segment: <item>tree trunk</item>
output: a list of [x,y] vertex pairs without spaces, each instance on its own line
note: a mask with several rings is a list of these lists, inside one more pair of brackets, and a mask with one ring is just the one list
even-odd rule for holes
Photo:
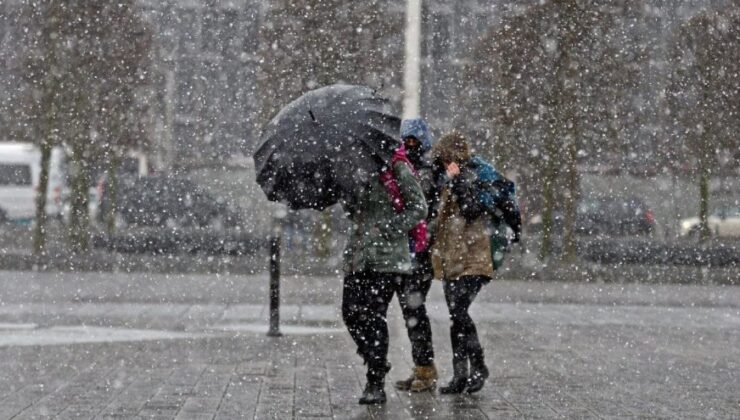
[[711,153],[711,145],[709,142],[707,131],[702,134],[702,146],[701,155],[698,160],[699,162],[699,199],[700,237],[700,241],[704,242],[710,238],[711,232],[708,224],[709,202],[709,183],[710,173],[709,162],[710,160],[708,154]]
[[566,154],[568,162],[567,190],[565,195],[564,218],[564,251],[562,259],[564,262],[573,263],[576,259],[576,240],[575,236],[576,224],[576,214],[579,195],[579,177],[577,165],[577,158],[578,148],[577,139],[578,133],[574,124],[573,134]]
[[42,126],[40,131],[42,137],[40,147],[41,155],[39,185],[36,198],[35,221],[35,226],[33,236],[33,251],[36,256],[44,253],[46,248],[46,230],[47,216],[46,211],[50,158],[54,142],[52,137],[53,125],[56,109],[54,104],[57,85],[51,80],[46,87],[42,105],[41,120]]
[[48,137],[41,142],[41,165],[38,189],[36,197],[35,222],[33,237],[33,250],[35,255],[40,255],[44,253],[46,246],[46,229],[47,215],[46,211],[48,184],[49,184],[49,167],[52,148],[52,144]]
[[542,209],[542,236],[539,257],[543,261],[550,256],[552,252],[552,242],[554,225],[553,220],[554,204],[554,184],[556,180],[555,143],[555,132],[548,133],[545,146],[547,159],[543,176],[543,181],[542,192],[543,196]]
[[88,193],[90,174],[89,168],[82,155],[83,151],[76,151],[73,154],[73,169],[71,172],[71,208],[69,234],[70,248],[75,253],[86,252],[89,248],[89,230]]
[[105,213],[104,217],[107,233],[109,237],[115,234],[115,217],[117,210],[118,181],[117,177],[117,173],[121,160],[116,151],[112,152],[107,173],[107,183],[103,192],[107,197],[106,199],[108,204],[105,209]]

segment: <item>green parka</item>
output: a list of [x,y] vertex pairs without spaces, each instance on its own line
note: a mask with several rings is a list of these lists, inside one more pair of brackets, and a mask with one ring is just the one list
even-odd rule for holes
[[393,208],[390,195],[377,177],[365,190],[349,217],[354,224],[344,254],[344,269],[346,273],[365,271],[371,271],[389,273],[410,273],[412,266],[408,240],[408,231],[427,216],[427,206],[421,187],[408,165],[399,161],[394,164],[393,171],[404,201],[405,209],[398,214]]

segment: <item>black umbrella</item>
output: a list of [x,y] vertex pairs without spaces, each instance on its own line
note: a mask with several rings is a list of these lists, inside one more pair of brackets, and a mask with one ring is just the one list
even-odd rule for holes
[[323,209],[342,200],[351,204],[384,163],[389,162],[394,150],[400,145],[398,138],[400,120],[392,111],[388,100],[377,95],[373,89],[361,86],[343,85],[332,85],[308,92],[286,106],[266,126],[261,137],[261,144],[254,156],[258,182],[270,200],[284,202],[294,209],[312,208]]

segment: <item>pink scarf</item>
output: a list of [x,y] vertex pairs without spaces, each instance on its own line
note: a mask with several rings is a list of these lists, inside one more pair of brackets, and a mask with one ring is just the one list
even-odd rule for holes
[[[403,144],[397,148],[391,158],[391,163],[389,168],[380,174],[380,181],[383,185],[390,196],[392,204],[396,213],[401,213],[405,208],[403,198],[392,168],[399,161],[406,163],[416,176],[416,172],[412,164],[406,155],[405,147]],[[426,220],[422,220],[408,232],[413,242],[413,252],[418,253],[423,252],[428,247],[428,240],[427,231],[428,229]]]

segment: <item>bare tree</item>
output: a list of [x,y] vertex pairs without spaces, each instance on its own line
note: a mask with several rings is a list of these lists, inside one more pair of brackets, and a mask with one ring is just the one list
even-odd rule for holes
[[616,52],[635,47],[635,41],[624,46],[624,36],[618,36],[629,18],[639,16],[641,8],[637,2],[626,0],[605,5],[595,1],[555,0],[529,8],[520,15],[506,18],[475,49],[476,60],[466,69],[470,101],[465,109],[470,109],[474,120],[490,128],[494,157],[503,169],[516,168],[529,174],[534,183],[529,190],[538,193],[543,222],[543,236],[539,256],[546,259],[552,252],[553,215],[556,208],[562,209],[564,216],[564,260],[571,261],[575,259],[575,216],[579,193],[580,177],[578,169],[579,153],[588,149],[599,150],[604,142],[585,135],[594,127],[624,113],[629,101],[614,98],[626,98],[636,85],[638,63],[645,55],[635,54],[628,56]]
[[20,72],[27,86],[24,96],[18,98],[18,108],[22,110],[24,120],[28,122],[26,136],[39,145],[41,153],[41,167],[38,192],[36,199],[35,222],[33,238],[34,253],[39,254],[45,251],[46,244],[46,227],[47,217],[46,210],[49,175],[49,164],[52,148],[60,142],[59,136],[60,124],[59,115],[64,76],[60,70],[60,63],[66,60],[68,48],[63,44],[64,39],[59,36],[59,25],[65,17],[64,5],[57,2],[35,2],[18,11],[18,20],[33,30],[27,31],[22,43],[23,53],[20,57],[20,66],[16,71]]
[[97,37],[98,44],[97,49],[102,52],[96,72],[100,74],[96,87],[95,112],[98,117],[95,123],[102,141],[100,145],[101,159],[108,176],[107,184],[108,204],[104,219],[109,234],[113,233],[117,198],[117,173],[124,153],[131,148],[146,148],[150,140],[147,135],[148,105],[142,100],[147,97],[143,87],[150,82],[152,32],[136,7],[134,0],[127,0],[101,10],[104,21],[102,26],[110,28],[106,36]]
[[48,161],[53,145],[62,141],[70,152],[71,208],[69,231],[72,249],[79,252],[87,249],[89,236],[88,191],[92,169],[103,159],[118,156],[126,146],[142,140],[140,133],[134,134],[140,115],[136,115],[136,88],[147,80],[146,68],[151,35],[136,9],[134,0],[123,0],[116,3],[75,1],[61,2],[46,0],[30,4],[25,12],[30,30],[25,45],[27,52],[25,60],[26,79],[31,86],[30,118],[40,139],[43,166],[37,206],[35,248],[38,252],[44,248],[45,200],[45,186],[48,181]]
[[740,14],[735,7],[719,11],[704,11],[680,27],[673,42],[670,55],[671,73],[667,97],[668,107],[673,125],[673,143],[676,150],[672,155],[691,163],[691,175],[697,178],[699,186],[699,215],[700,221],[699,235],[701,240],[707,240],[711,234],[707,221],[709,212],[709,181],[717,164],[717,154],[723,150],[730,152],[735,151],[740,147],[736,134],[740,124]]

